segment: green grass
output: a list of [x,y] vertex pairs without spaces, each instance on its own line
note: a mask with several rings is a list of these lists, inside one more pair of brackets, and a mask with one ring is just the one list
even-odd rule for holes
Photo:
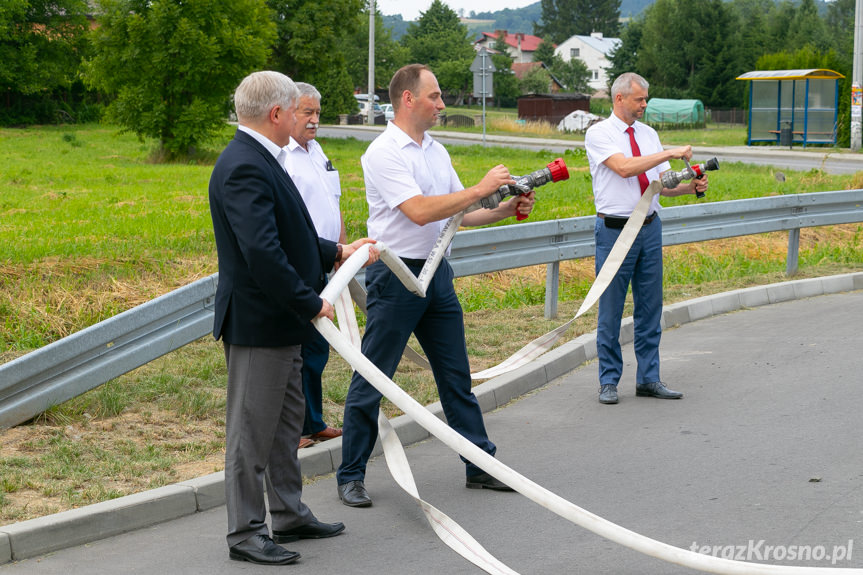
[[[747,144],[747,130],[745,126],[738,125],[708,124],[702,129],[674,129],[660,130],[662,142],[667,145],[688,145],[709,147],[714,146],[742,146]],[[516,135],[528,137],[550,138],[580,142],[584,141],[584,133],[561,133],[549,124],[542,125],[537,134],[538,124],[534,123],[526,126],[517,123],[518,113],[516,109],[486,107],[486,134],[491,135]],[[482,108],[477,106],[461,106],[446,108],[447,115],[459,114],[471,116],[477,119],[478,126],[458,128],[450,126],[433,128],[438,131],[449,131],[473,133],[483,133],[481,122]]]
[[[150,162],[153,145],[119,133],[113,127],[95,125],[0,130],[0,361],[6,361],[218,270],[206,192],[213,159],[233,133],[231,127],[196,163],[167,165]],[[226,375],[221,345],[206,338],[47,411],[34,421],[4,432],[0,453],[0,524],[116,497],[221,469]],[[592,260],[578,260],[561,263],[560,320],[544,320],[544,265],[458,279],[455,284],[465,310],[469,352],[474,370],[489,367],[574,314],[594,278]],[[665,250],[665,290],[667,302],[784,279],[786,235],[781,233],[670,247]],[[861,187],[863,176],[829,176],[819,171],[787,172],[781,184],[771,168],[724,163],[719,171],[710,173],[711,187],[704,202]],[[801,277],[860,270],[863,265],[863,225],[848,225],[802,231],[800,257]],[[528,222],[593,214],[591,183],[583,150],[564,153],[571,179],[537,189],[537,205]],[[342,206],[350,239],[364,235],[367,210],[359,159],[368,144],[354,140],[324,140],[322,145],[340,171],[343,187]],[[514,174],[525,174],[549,163],[556,154],[478,146],[450,146],[450,154],[464,185],[474,185],[494,164],[505,163]],[[351,370],[335,353],[325,373],[324,406],[326,421],[339,426]],[[404,361],[394,379],[418,400],[427,403],[437,399],[430,375]],[[665,143],[694,143],[697,138],[715,140],[703,133],[661,133]],[[593,312],[581,317],[569,333],[571,337],[595,329]],[[716,140],[740,138],[741,129],[717,129]],[[663,199],[665,206],[693,203],[693,197]],[[386,413],[396,413],[385,401]]]

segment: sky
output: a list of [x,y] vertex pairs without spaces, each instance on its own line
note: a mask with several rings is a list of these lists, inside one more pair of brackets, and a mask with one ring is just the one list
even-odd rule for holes
[[[464,16],[468,17],[471,11],[482,12],[502,10],[506,8],[521,8],[534,3],[538,0],[444,0],[442,1],[458,14],[460,9],[464,9]],[[378,11],[385,15],[401,14],[404,20],[416,20],[421,12],[425,12],[434,0],[375,0]]]

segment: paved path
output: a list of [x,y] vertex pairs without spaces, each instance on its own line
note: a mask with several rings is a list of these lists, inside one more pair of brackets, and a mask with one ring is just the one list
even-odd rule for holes
[[[675,546],[745,547],[755,561],[769,552],[771,563],[863,568],[863,416],[863,291],[794,300],[718,315],[665,330],[662,344],[663,380],[686,395],[682,401],[635,398],[632,344],[624,346],[625,367],[618,406],[597,404],[596,364],[593,360],[485,417],[491,437],[499,446],[498,457],[518,471],[587,510],[627,528]],[[519,573],[658,574],[694,573],[617,545],[564,520],[519,495],[468,490],[463,487],[463,465],[439,441],[430,439],[407,449],[421,495],[456,519],[495,555]],[[304,541],[286,546],[302,553],[302,560],[285,571],[307,574],[469,574],[481,572],[437,541],[412,500],[395,486],[381,457],[371,462],[366,482],[375,503],[371,509],[350,509],[338,503],[333,475],[322,478],[305,488],[304,498],[322,521],[345,521],[346,533],[332,540]],[[229,561],[224,540],[225,509],[217,508],[107,539],[0,566],[0,575],[120,573],[217,574],[273,572],[277,569]],[[807,546],[821,561],[775,561],[783,556],[805,552]]]

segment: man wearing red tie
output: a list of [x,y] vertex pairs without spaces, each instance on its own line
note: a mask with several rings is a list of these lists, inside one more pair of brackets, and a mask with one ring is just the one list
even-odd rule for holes
[[[598,273],[631,214],[651,181],[660,179],[660,174],[670,169],[669,159],[692,158],[691,145],[664,150],[656,131],[639,121],[647,105],[649,83],[636,73],[624,73],[616,79],[611,90],[613,109],[609,118],[590,127],[586,132],[585,145],[591,171],[597,216],[595,227],[596,254],[595,265]],[[634,346],[637,364],[636,395],[669,399],[680,399],[683,393],[670,390],[661,382],[659,366],[660,323],[662,310],[662,225],[658,214],[661,207],[656,195],[633,245],[613,280],[599,300],[597,338],[600,389],[599,402],[606,404],[618,404],[617,386],[621,377],[623,364],[619,339],[622,316],[627,292],[631,283],[633,292]],[[673,196],[706,191],[708,183],[706,175],[672,189],[663,189],[660,195]]]

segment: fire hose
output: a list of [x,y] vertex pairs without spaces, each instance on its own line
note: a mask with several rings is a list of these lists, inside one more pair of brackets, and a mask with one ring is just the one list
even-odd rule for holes
[[[520,474],[471,443],[414,400],[360,352],[357,324],[341,320],[355,313],[345,288],[369,257],[369,245],[364,245],[343,264],[321,294],[323,298],[335,303],[340,320],[338,329],[328,318],[316,318],[313,322],[316,328],[344,359],[397,407],[449,447],[519,493],[562,517],[603,537],[640,552],[672,563],[711,573],[750,575],[863,575],[863,569],[839,569],[815,567],[782,566],[738,561],[703,554],[665,544],[615,524],[571,503]],[[493,556],[452,519],[420,498],[403,449],[388,421],[380,413],[379,426],[387,464],[396,481],[422,508],[430,525],[443,541],[462,556],[489,573],[510,575],[516,573]],[[594,304],[614,276],[642,225],[653,198],[664,186],[656,180],[650,185],[630,217],[578,312],[571,322]],[[415,293],[426,289],[388,247],[380,242],[376,246],[380,252],[380,259]]]

